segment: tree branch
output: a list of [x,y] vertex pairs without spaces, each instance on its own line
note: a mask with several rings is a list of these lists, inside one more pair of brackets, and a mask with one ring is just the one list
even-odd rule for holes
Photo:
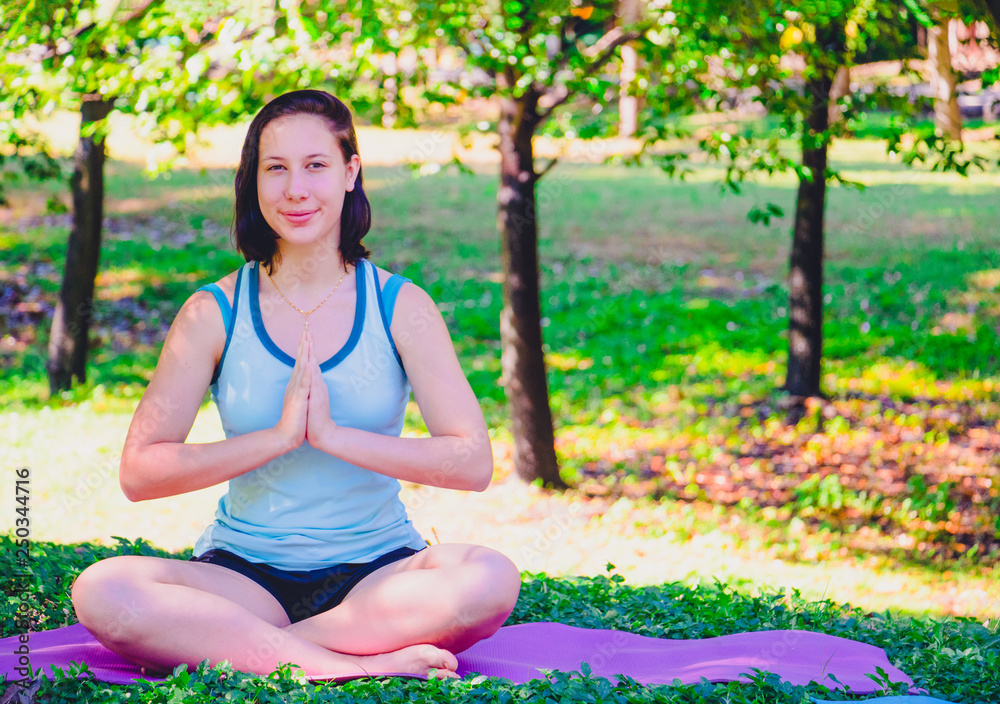
[[[117,22],[120,24],[127,25],[135,20],[140,18],[144,15],[155,5],[162,4],[164,0],[142,0],[129,9],[133,11],[126,15],[124,20]],[[121,2],[116,10],[115,14],[121,11],[126,3]]]
[[536,183],[552,169],[556,164],[559,160],[558,157],[553,157],[540,172],[536,174],[534,179],[535,183]]
[[[476,55],[471,50],[470,45],[464,40],[462,36],[456,33],[453,38],[460,48],[471,58]],[[488,55],[488,51],[480,39],[474,34],[470,34],[472,40],[480,49],[484,55]],[[484,69],[493,81],[496,82],[497,75],[495,69],[491,67],[492,68]]]
[[[487,46],[483,42],[480,37],[474,33],[469,34],[475,43],[480,49],[484,55],[488,55],[489,53]],[[470,52],[470,56],[474,55]],[[458,36],[456,33],[456,39]]]
[[[163,3],[163,0],[144,0],[144,2],[122,21],[114,23],[125,26],[141,18],[154,6]],[[95,29],[99,25],[95,20],[73,31],[70,36],[75,40],[83,39],[86,35]],[[50,59],[56,57],[56,50],[54,46],[47,52],[41,56],[42,60]],[[121,8],[120,4],[115,12],[117,13]]]
[[[581,52],[585,56],[589,58],[597,57],[601,52],[605,50],[615,42],[620,40],[624,32],[621,27],[614,27],[603,36],[591,47],[589,47]],[[637,38],[638,34],[632,38]]]
[[[587,65],[583,73],[584,78],[591,76],[606,64],[612,57],[617,49],[622,45],[639,38],[645,32],[646,26],[635,28],[627,32],[618,27],[614,28],[607,33],[586,52],[581,52],[585,55],[589,54],[597,57]],[[559,107],[574,95],[574,91],[567,89],[566,94],[557,99],[552,105],[539,114],[539,122],[543,122]]]
[[498,75],[503,77],[503,86],[509,89],[512,94],[516,85],[516,77],[513,69],[508,63],[499,74]]

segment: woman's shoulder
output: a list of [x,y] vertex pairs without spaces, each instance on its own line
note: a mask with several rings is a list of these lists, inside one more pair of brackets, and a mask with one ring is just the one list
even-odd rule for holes
[[[224,294],[231,308],[232,308],[236,289],[237,282],[240,272],[244,268],[242,267],[213,282]],[[203,287],[191,295],[193,299],[196,296],[203,297],[212,296],[211,292],[207,291]]]
[[237,285],[242,267],[212,283],[222,292],[228,305],[228,311],[217,298],[216,294],[206,286],[201,286],[190,295],[176,315],[175,323],[197,327],[220,328],[224,330],[228,327],[228,316],[233,309]]

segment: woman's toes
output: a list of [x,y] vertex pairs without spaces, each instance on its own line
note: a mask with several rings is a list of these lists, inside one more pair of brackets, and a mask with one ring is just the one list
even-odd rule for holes
[[415,646],[414,654],[420,663],[421,669],[428,674],[430,670],[435,669],[440,673],[447,673],[435,676],[441,677],[456,676],[454,673],[458,666],[458,661],[454,654],[448,651],[429,644]]
[[434,669],[433,672],[433,677],[437,679],[459,679],[459,675],[455,672],[450,670],[442,669]]

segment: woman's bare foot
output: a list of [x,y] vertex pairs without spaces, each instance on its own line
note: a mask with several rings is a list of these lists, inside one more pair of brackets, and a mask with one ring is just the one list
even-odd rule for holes
[[140,672],[143,677],[163,678],[171,674],[171,670],[167,669],[150,666],[140,666]]
[[[432,669],[436,670],[434,676],[438,678],[457,678],[456,670],[458,666],[457,658],[451,652],[429,644],[418,644],[384,654],[361,656],[347,656],[359,667],[359,673],[375,675],[386,673],[401,674],[410,674],[427,677]],[[308,676],[310,680],[336,679],[345,675]]]

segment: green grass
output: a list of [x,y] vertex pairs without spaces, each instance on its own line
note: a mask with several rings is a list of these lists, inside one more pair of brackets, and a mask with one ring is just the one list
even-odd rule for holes
[[[961,578],[994,590],[1000,564],[1000,497],[995,458],[1000,449],[1000,374],[997,361],[1000,321],[1000,206],[995,173],[962,177],[907,169],[884,159],[874,141],[840,143],[833,155],[848,176],[870,184],[868,190],[831,189],[828,210],[824,384],[830,400],[812,404],[802,421],[789,426],[781,407],[786,335],[788,217],[767,229],[747,222],[747,208],[773,201],[791,213],[795,186],[787,177],[748,185],[742,197],[720,195],[717,170],[699,165],[684,183],[671,181],[655,169],[559,164],[539,186],[544,331],[560,462],[576,496],[625,497],[650,510],[630,528],[677,542],[721,530],[740,554],[762,550],[791,563],[812,564],[842,558],[877,561],[887,569],[916,569],[945,588]],[[109,163],[108,216],[88,384],[48,400],[44,367],[49,311],[58,288],[66,235],[65,219],[0,227],[0,283],[22,303],[41,304],[43,312],[4,310],[0,340],[0,397],[5,405],[7,463],[30,451],[42,466],[55,451],[33,445],[31,433],[55,407],[76,407],[73,432],[101,438],[133,408],[151,373],[170,319],[190,292],[241,264],[227,243],[232,171],[175,172],[169,181],[145,182],[137,166]],[[793,595],[753,595],[753,585],[634,588],[600,579],[558,580],[528,575],[515,621],[550,619],[688,637],[761,627],[810,627],[872,642],[934,694],[955,701],[991,701],[999,696],[996,631],[963,619],[941,621],[868,614],[830,603],[807,603]],[[495,215],[496,175],[484,169],[468,177],[448,172],[413,180],[407,170],[382,167],[364,171],[377,220],[367,241],[376,263],[413,278],[440,303],[463,364],[497,439],[509,440],[499,362],[500,285]],[[355,684],[342,689],[359,700],[585,698],[639,701],[799,701],[818,693],[774,684],[602,689],[607,686],[587,678],[508,688],[495,683]],[[108,549],[43,545],[37,588],[40,626],[60,625],[71,619],[65,592],[74,574]],[[326,698],[283,677],[264,680],[236,675],[220,686],[217,673],[201,672],[141,694],[144,701],[200,701],[244,686],[263,702],[293,689],[303,701]],[[49,699],[119,700],[119,690],[64,681],[47,690]],[[94,473],[92,457],[64,471],[69,485],[77,471]],[[87,510],[105,511],[101,498],[92,497]],[[407,429],[419,429],[419,419],[411,413]]]
[[[865,642],[885,650],[891,662],[911,676],[917,686],[952,702],[991,702],[1000,697],[1000,638],[996,622],[987,627],[971,619],[917,620],[884,613],[870,613],[828,600],[807,602],[796,592],[772,592],[747,584],[666,585],[641,588],[628,586],[609,564],[607,576],[555,580],[543,574],[525,574],[518,604],[508,623],[556,621],[579,627],[625,630],[653,637],[673,639],[707,638],[748,631],[787,629],[811,630]],[[729,683],[646,687],[627,680],[613,686],[603,678],[563,672],[523,685],[513,685],[502,680],[478,678],[459,682],[422,682],[393,679],[380,682],[354,682],[340,687],[302,684],[285,671],[263,678],[233,671],[225,665],[214,668],[201,667],[192,673],[178,671],[164,683],[119,687],[75,678],[72,672],[46,680],[36,696],[38,702],[140,702],[281,701],[438,701],[521,701],[667,702],[796,703],[830,698],[826,688],[817,684],[793,687],[763,673],[751,684]],[[41,630],[74,623],[68,587],[89,563],[117,554],[139,554],[186,559],[191,551],[171,555],[141,542],[120,541],[116,547],[35,543],[32,575],[28,580],[16,573],[11,560],[0,565],[4,585],[20,584],[31,607],[28,617]],[[8,599],[0,607],[0,636],[12,636],[16,599]],[[884,694],[906,694],[905,684],[884,682]],[[0,547],[9,552],[13,547],[9,538],[0,537]]]
[[[947,451],[970,440],[970,431],[993,428],[1000,418],[997,354],[1000,313],[1000,209],[993,174],[971,179],[905,169],[879,158],[875,142],[843,143],[834,158],[854,177],[872,184],[865,192],[832,188],[828,208],[824,385],[832,400],[790,435],[778,411],[786,345],[787,225],[753,226],[745,219],[749,204],[773,201],[791,211],[794,184],[786,178],[750,186],[744,198],[721,195],[715,170],[700,168],[684,182],[671,181],[655,169],[568,165],[555,169],[540,184],[543,308],[551,400],[559,436],[561,456],[567,479],[598,491],[686,501],[720,501],[765,526],[800,514],[816,529],[842,533],[877,518],[888,537],[907,530],[926,548],[891,552],[902,560],[958,559],[971,568],[1000,561],[999,487],[965,486],[945,468]],[[133,165],[110,163],[108,179],[110,231],[105,241],[89,384],[45,402],[45,325],[19,329],[20,347],[0,353],[0,396],[13,408],[92,401],[96,410],[128,410],[143,391],[173,313],[196,286],[226,274],[241,262],[226,244],[230,171],[176,171],[169,180],[149,183]],[[471,383],[500,439],[508,432],[500,372],[498,323],[501,301],[494,216],[496,179],[491,173],[437,175],[414,180],[404,169],[368,168],[366,177],[377,220],[367,240],[377,263],[415,279],[440,303]],[[705,470],[727,472],[745,456],[763,477],[784,471],[774,456],[781,447],[793,446],[800,455],[816,431],[849,439],[872,432],[912,438],[871,448],[855,461],[873,470],[889,461],[903,469],[907,488],[915,481],[932,488],[918,495],[865,487],[785,483],[776,497],[754,489],[727,500],[696,481]],[[51,305],[64,252],[65,230],[57,225],[2,232],[3,275]],[[604,449],[612,439],[641,448],[638,458],[607,463]],[[961,509],[964,522],[956,542],[946,534],[949,515]],[[835,463],[813,459],[810,470],[835,471]],[[961,418],[957,423],[939,417],[955,405]],[[989,480],[988,467],[974,470],[973,482]],[[777,516],[760,514],[760,508],[781,503]],[[858,541],[829,540],[831,551]]]

